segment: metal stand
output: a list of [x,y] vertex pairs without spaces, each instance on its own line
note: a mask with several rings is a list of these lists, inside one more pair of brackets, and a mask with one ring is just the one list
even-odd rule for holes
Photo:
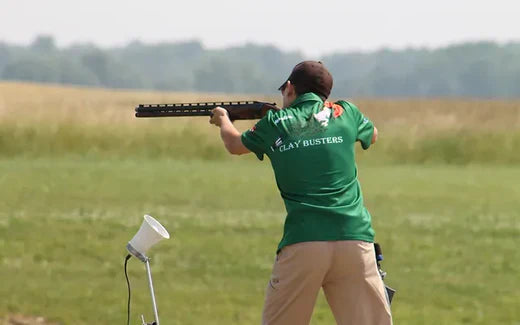
[[158,314],[155,297],[153,285],[152,280],[151,270],[149,262],[149,259],[147,258],[145,263],[148,277],[148,281],[151,294],[153,308],[155,320],[155,324],[158,325],[159,325],[159,319]]
[[145,263],[150,291],[151,292],[152,304],[154,313],[155,321],[150,324],[149,324],[144,321],[144,318],[141,314],[142,325],[160,325],[159,320],[155,297],[152,279],[150,263],[149,262],[150,259],[144,255],[135,250],[129,242],[126,247],[129,252],[140,260]]

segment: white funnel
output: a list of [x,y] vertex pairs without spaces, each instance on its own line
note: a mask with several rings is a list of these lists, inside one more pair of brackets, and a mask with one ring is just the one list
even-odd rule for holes
[[127,245],[127,249],[130,253],[144,262],[147,260],[146,253],[151,247],[161,240],[170,238],[168,231],[155,219],[149,215],[145,215],[144,220],[139,230]]

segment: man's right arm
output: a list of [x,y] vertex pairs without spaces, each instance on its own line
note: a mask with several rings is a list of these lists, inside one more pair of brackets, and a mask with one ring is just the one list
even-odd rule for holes
[[250,152],[243,144],[241,140],[241,134],[235,127],[229,118],[229,114],[223,107],[217,107],[212,110],[212,115],[210,119],[210,123],[215,125],[220,128],[220,132],[221,138],[225,146],[229,153],[237,155],[248,153]]

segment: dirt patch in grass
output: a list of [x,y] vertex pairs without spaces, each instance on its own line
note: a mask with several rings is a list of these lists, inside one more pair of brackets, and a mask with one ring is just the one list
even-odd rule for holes
[[58,325],[58,323],[48,321],[44,317],[38,316],[32,316],[16,314],[12,314],[14,315],[8,315],[2,318],[0,318],[0,325]]

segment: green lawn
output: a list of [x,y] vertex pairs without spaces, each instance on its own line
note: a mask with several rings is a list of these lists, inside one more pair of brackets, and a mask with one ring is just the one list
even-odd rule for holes
[[[160,317],[163,324],[260,324],[264,289],[269,277],[276,247],[281,236],[284,209],[268,163],[242,157],[217,161],[150,159],[97,159],[64,155],[53,158],[4,158],[0,164],[0,316],[13,313],[40,315],[63,324],[124,324],[126,317],[126,285],[123,270],[126,243],[139,228],[144,214],[155,216],[172,234],[172,239],[160,243],[150,251],[153,275]],[[398,290],[393,306],[394,324],[520,324],[520,254],[518,250],[520,234],[520,166],[370,165],[363,163],[360,167],[360,176],[367,204],[373,216],[377,240],[382,244],[385,255],[384,267],[388,274],[387,283]],[[149,322],[153,317],[144,266],[135,259],[130,259],[129,269],[132,286],[132,324],[140,324],[138,316],[143,313]],[[333,318],[321,295],[311,324],[334,324]]]

